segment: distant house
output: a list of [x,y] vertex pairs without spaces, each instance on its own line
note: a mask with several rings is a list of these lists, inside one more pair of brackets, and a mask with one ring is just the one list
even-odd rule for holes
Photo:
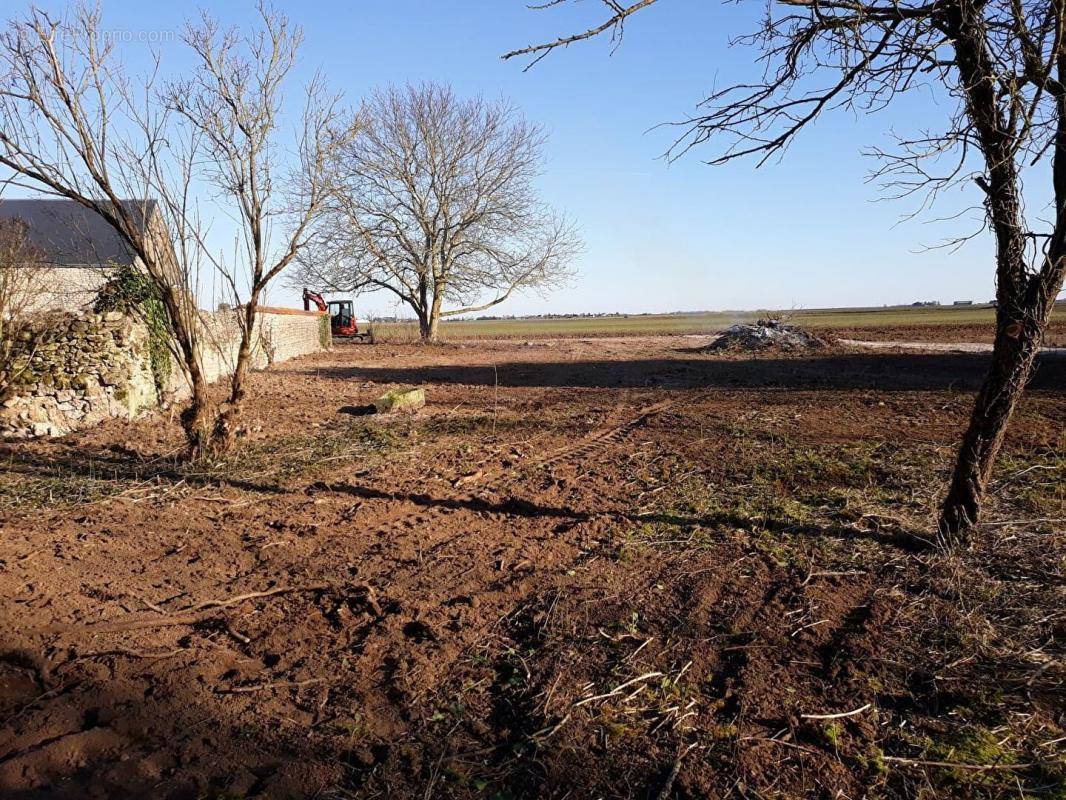
[[[96,213],[73,201],[64,199],[2,199],[0,203],[0,219],[19,220],[26,225],[29,242],[42,257],[43,269],[40,298],[34,305],[36,310],[77,310],[91,304],[97,292],[116,266],[140,265],[140,259],[133,254],[113,227]],[[125,200],[124,204],[131,210],[135,219],[159,226],[160,216],[155,201]]]
[[974,304],[972,300],[957,300],[953,302],[953,306],[971,306]]

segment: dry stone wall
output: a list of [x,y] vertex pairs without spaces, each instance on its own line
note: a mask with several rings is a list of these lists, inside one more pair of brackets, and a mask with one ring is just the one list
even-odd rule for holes
[[[15,379],[0,391],[0,437],[25,438],[62,435],[112,418],[131,419],[163,403],[183,399],[189,395],[187,382],[176,364],[159,392],[152,372],[147,329],[139,322],[116,311],[105,314],[58,312],[39,316],[15,343],[12,373]],[[253,367],[258,368],[331,347],[328,315],[283,309],[264,309],[257,321],[257,335],[253,350]],[[235,311],[205,315],[203,367],[210,382],[227,376],[232,372],[240,337]]]
[[148,356],[147,333],[143,327],[121,313],[81,314],[58,312],[41,316],[21,332],[13,353],[10,385],[4,387],[0,405],[0,434],[9,437],[55,436],[77,428],[90,426],[112,417],[131,418],[158,402]]

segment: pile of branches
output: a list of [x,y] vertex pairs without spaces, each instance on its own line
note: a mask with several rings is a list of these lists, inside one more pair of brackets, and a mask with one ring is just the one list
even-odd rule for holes
[[749,351],[770,349],[793,350],[820,348],[827,346],[828,342],[794,325],[771,319],[761,319],[752,324],[738,324],[732,326],[706,348],[710,351],[733,351],[740,350]]

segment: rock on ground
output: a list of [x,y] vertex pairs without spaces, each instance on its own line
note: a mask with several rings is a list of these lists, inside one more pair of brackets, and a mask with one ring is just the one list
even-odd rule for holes
[[413,412],[425,406],[426,399],[424,389],[418,388],[416,389],[396,389],[388,392],[377,399],[374,403],[376,413]]

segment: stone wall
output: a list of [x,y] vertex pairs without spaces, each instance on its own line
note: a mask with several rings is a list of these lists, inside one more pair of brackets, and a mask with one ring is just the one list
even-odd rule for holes
[[305,354],[330,348],[331,341],[328,315],[324,312],[268,307],[261,307],[260,312],[260,336],[262,356],[267,364],[283,361]]
[[106,267],[68,267],[38,267],[39,278],[35,279],[35,284],[39,289],[32,304],[33,310],[38,313],[61,310],[68,311],[81,311],[91,306],[99,290],[107,281],[113,270]]
[[[15,345],[14,380],[0,395],[0,437],[17,438],[60,435],[113,418],[131,419],[165,401],[181,400],[189,395],[187,383],[178,365],[173,364],[170,377],[163,381],[162,399],[151,371],[147,332],[142,324],[116,311],[104,314],[57,312],[39,316]],[[253,348],[253,368],[264,368],[274,363],[331,347],[328,314],[264,307],[257,320],[257,335]],[[232,372],[240,339],[239,321],[234,310],[204,315],[202,364],[209,382],[226,377]]]
[[[256,321],[256,335],[253,339],[251,365],[253,369],[264,369],[273,364],[299,356],[328,349],[332,346],[328,315],[324,312],[268,307],[261,307]],[[235,367],[241,336],[239,310],[230,309],[202,315],[203,330],[200,338],[202,343],[201,366],[208,382],[214,382],[230,375]],[[165,393],[169,398],[183,399],[189,395],[189,387],[183,375],[175,371],[168,383]]]
[[12,361],[12,380],[0,399],[0,435],[17,438],[60,435],[74,429],[91,426],[111,417],[132,419],[144,409],[157,405],[157,398],[148,355],[147,333],[142,326],[118,312],[79,315],[67,312],[57,312],[41,316],[23,331],[15,345]]

